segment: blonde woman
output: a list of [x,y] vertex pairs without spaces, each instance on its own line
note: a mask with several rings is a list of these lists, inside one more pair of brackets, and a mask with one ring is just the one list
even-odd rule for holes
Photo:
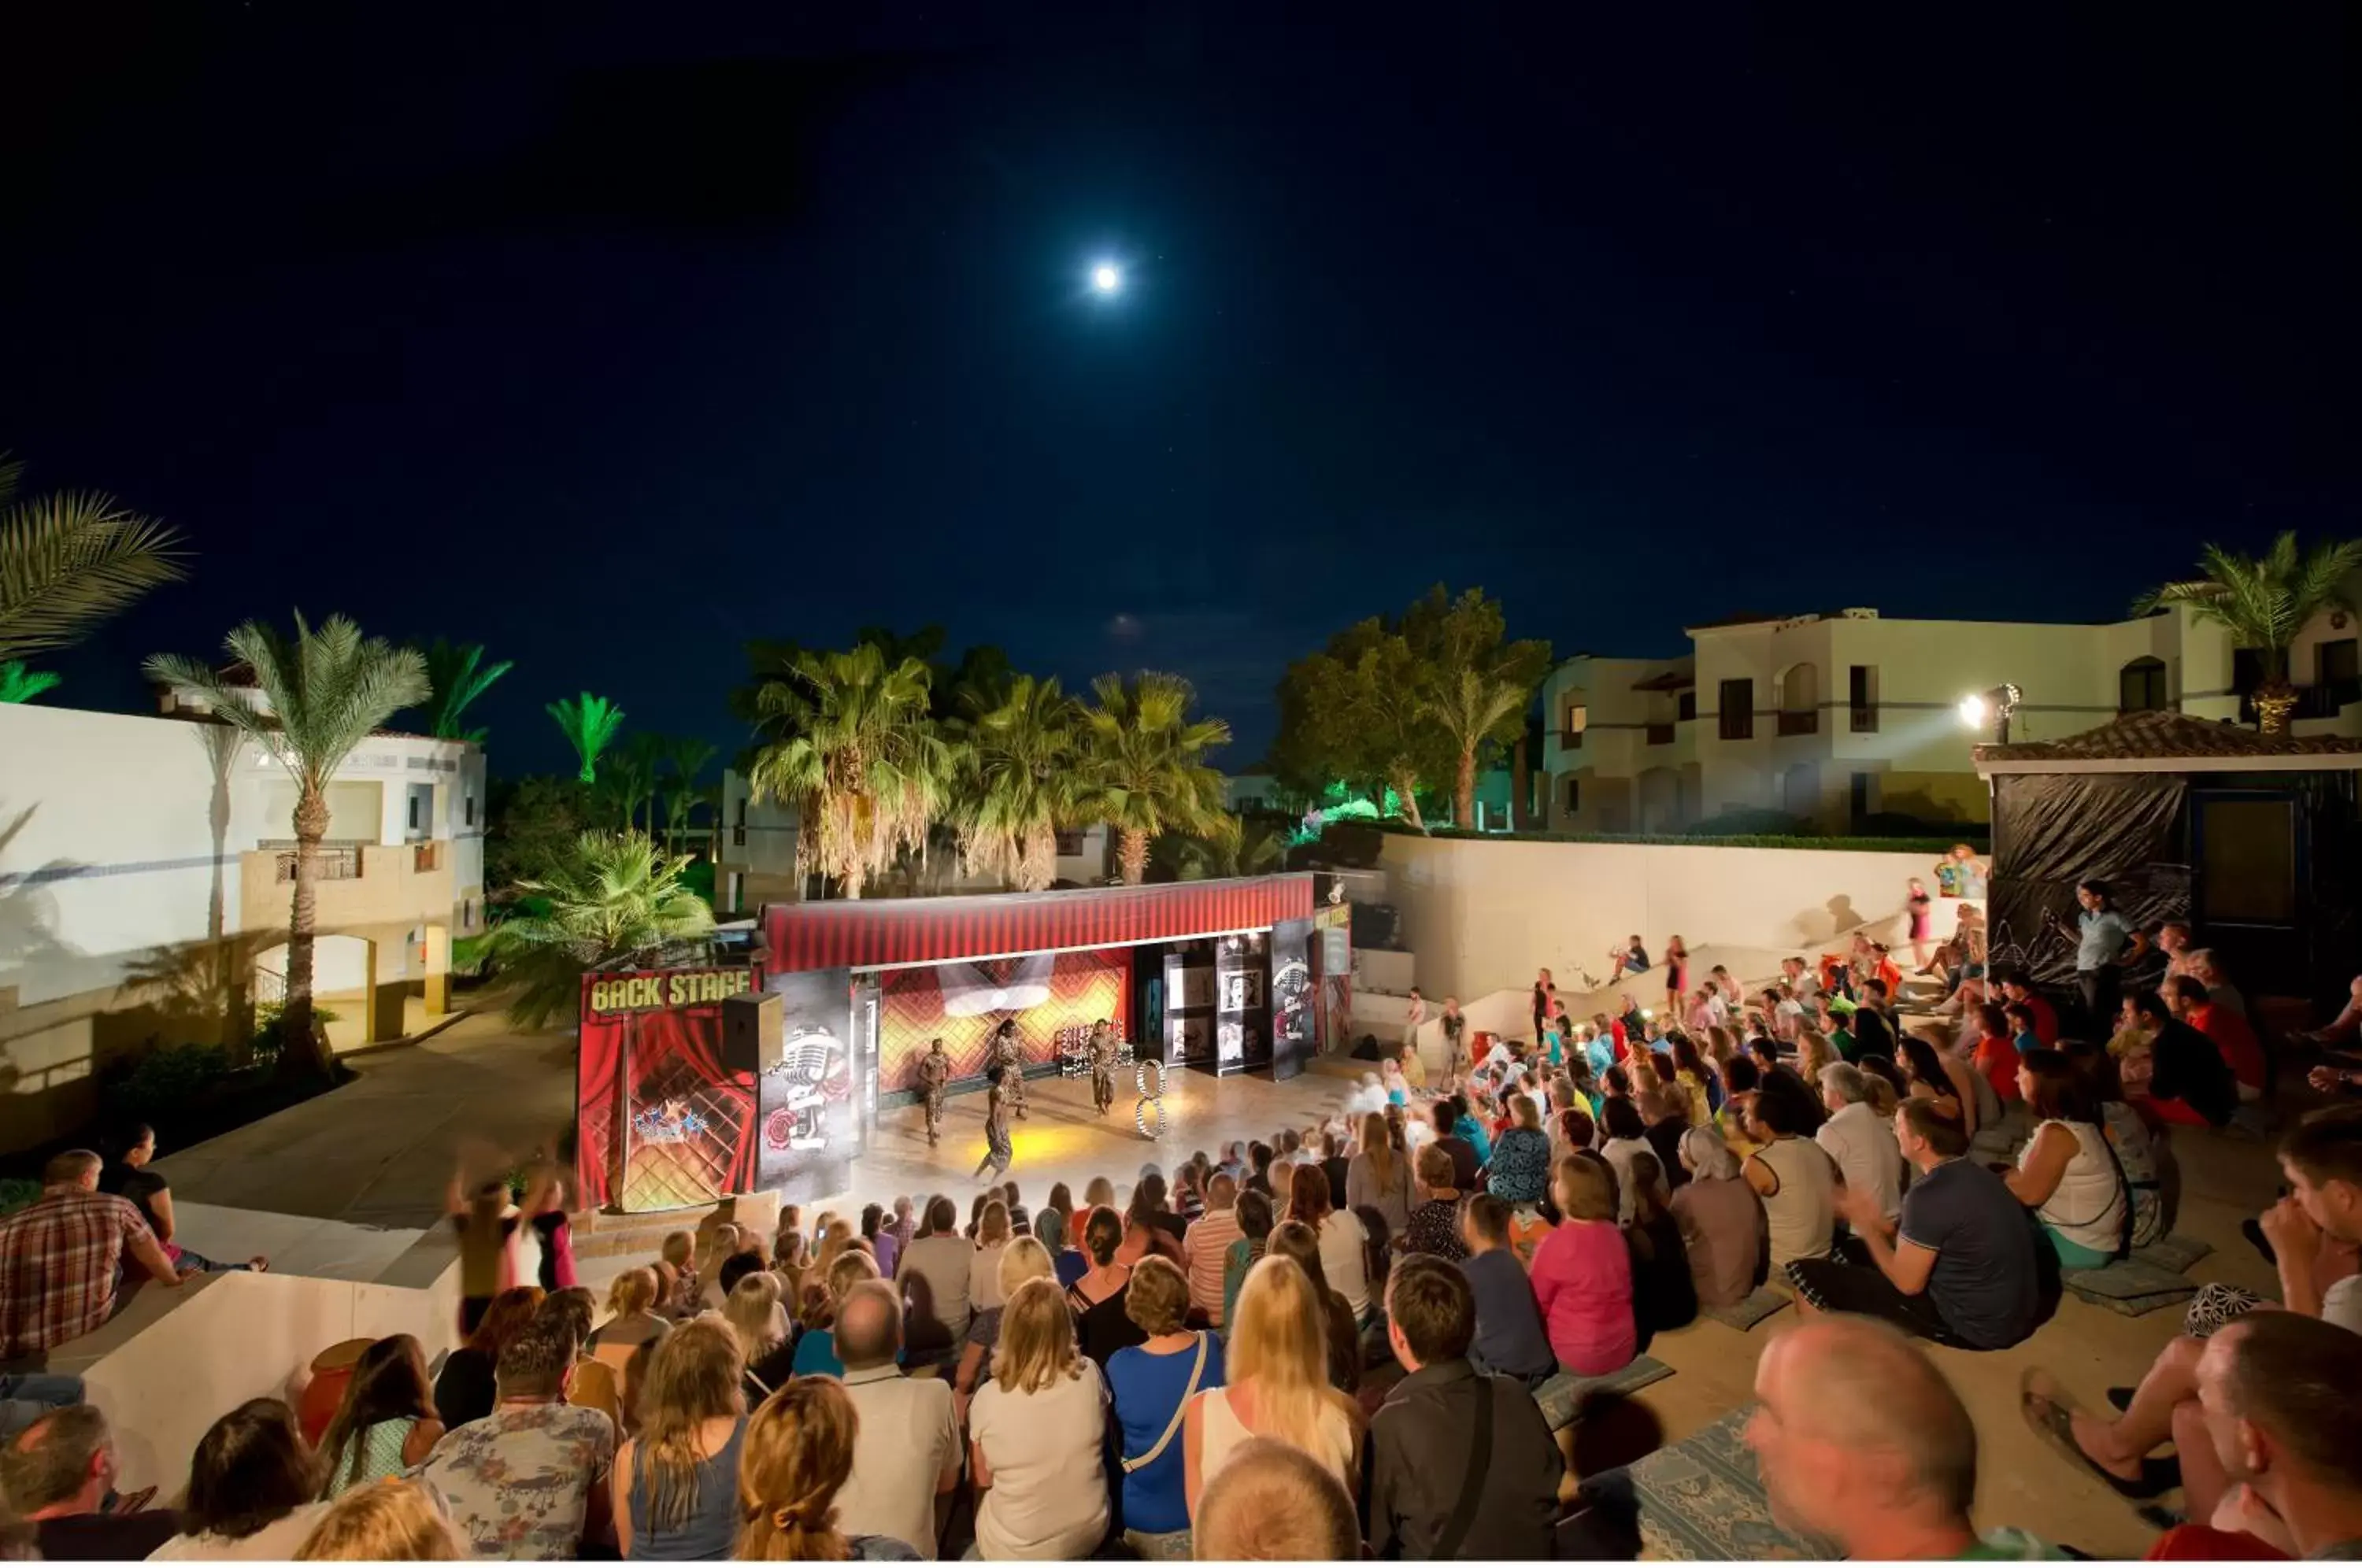
[[414,1479],[391,1477],[345,1493],[329,1507],[294,1554],[294,1561],[460,1561],[470,1556],[431,1485]]
[[852,1246],[855,1239],[855,1232],[851,1222],[833,1214],[821,1216],[820,1231],[821,1238],[814,1260],[814,1266],[822,1275],[826,1275],[837,1258]]
[[734,1482],[746,1420],[742,1384],[743,1358],[736,1334],[721,1320],[701,1317],[668,1336],[652,1352],[639,1398],[640,1430],[616,1452],[612,1492],[618,1544],[623,1556],[678,1560],[713,1560],[727,1556],[737,1524]]
[[975,1532],[980,1555],[987,1559],[1077,1559],[1091,1555],[1104,1540],[1110,1522],[1101,1455],[1109,1400],[1099,1371],[1077,1348],[1072,1317],[1054,1280],[1035,1279],[1021,1282],[1006,1299],[990,1380],[974,1397],[970,1418],[971,1470],[978,1495]]
[[668,1334],[672,1324],[657,1310],[662,1286],[657,1270],[645,1266],[624,1270],[612,1283],[606,1303],[608,1318],[588,1337],[586,1352],[620,1373],[628,1363],[634,1351]]
[[1360,1119],[1360,1146],[1348,1164],[1346,1183],[1348,1210],[1366,1206],[1376,1209],[1386,1220],[1389,1235],[1399,1235],[1407,1225],[1409,1209],[1409,1167],[1395,1143],[1385,1113],[1373,1111]]
[[1808,1028],[1799,1031],[1797,1058],[1794,1066],[1797,1074],[1808,1086],[1819,1085],[1821,1070],[1840,1059],[1830,1041],[1819,1031]]
[[775,1241],[772,1271],[781,1280],[781,1300],[791,1304],[800,1298],[802,1284],[811,1270],[813,1261],[809,1241],[800,1229],[781,1231]]
[[695,1309],[718,1311],[725,1298],[718,1279],[722,1264],[740,1250],[740,1230],[734,1222],[720,1222],[708,1236],[701,1249],[696,1276]]
[[778,1278],[769,1273],[756,1271],[739,1279],[721,1314],[736,1336],[742,1352],[746,1398],[755,1404],[768,1397],[791,1375],[794,1349],[789,1325],[779,1300]]
[[[791,1369],[794,1376],[823,1375],[842,1378],[845,1370],[835,1352],[833,1328],[836,1309],[856,1283],[879,1277],[874,1257],[865,1250],[855,1248],[838,1255],[821,1282],[823,1297],[817,1310],[804,1313],[805,1331],[795,1342]],[[807,1284],[807,1306],[814,1293]]]
[[1223,1469],[1241,1444],[1254,1437],[1275,1438],[1312,1456],[1352,1491],[1357,1484],[1361,1422],[1357,1406],[1329,1385],[1327,1309],[1304,1269],[1288,1257],[1267,1253],[1250,1272],[1238,1296],[1227,1354],[1227,1386],[1200,1391],[1187,1406],[1183,1430],[1186,1503],[1194,1527],[1205,1485]]
[[[984,1373],[986,1363],[998,1344],[1003,1307],[998,1305],[977,1314],[972,1320],[954,1381],[955,1414],[965,1426],[970,1400]],[[1054,1278],[1054,1265],[1048,1249],[1037,1239],[1028,1236],[1013,1239],[999,1252],[995,1286],[995,1301],[1004,1302],[1019,1285],[1034,1278]]]
[[686,1230],[668,1232],[661,1243],[659,1259],[654,1266],[659,1279],[657,1310],[673,1319],[690,1314],[694,1309],[692,1300],[694,1235]]
[[997,1198],[987,1203],[979,1218],[975,1252],[970,1262],[969,1295],[973,1309],[979,1313],[999,1308],[1005,1300],[998,1278],[999,1265],[1012,1231],[1007,1203]]
[[919,1554],[907,1543],[878,1535],[845,1536],[838,1531],[836,1498],[850,1477],[859,1424],[857,1411],[840,1382],[827,1378],[797,1378],[767,1400],[747,1421],[736,1485],[736,1536],[734,1549],[722,1554],[742,1561],[920,1561]]

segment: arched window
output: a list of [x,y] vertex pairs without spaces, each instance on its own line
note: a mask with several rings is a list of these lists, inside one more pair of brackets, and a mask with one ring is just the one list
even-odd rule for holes
[[2120,673],[2120,714],[2167,710],[2169,706],[2167,668],[2162,659],[2145,655],[2125,664]]

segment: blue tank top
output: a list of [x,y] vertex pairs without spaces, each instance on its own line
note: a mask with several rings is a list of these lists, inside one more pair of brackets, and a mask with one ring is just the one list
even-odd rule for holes
[[644,1452],[635,1452],[628,1499],[633,1538],[628,1558],[642,1561],[722,1561],[731,1557],[738,1525],[737,1476],[746,1421],[743,1416],[722,1449],[698,1465],[695,1504],[688,1518],[678,1526],[652,1528],[649,1521],[651,1481]]

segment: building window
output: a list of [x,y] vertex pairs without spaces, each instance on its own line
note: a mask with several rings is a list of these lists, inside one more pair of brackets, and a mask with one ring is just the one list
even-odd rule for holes
[[1754,734],[1753,683],[1751,679],[1723,679],[1719,685],[1719,738],[1726,740],[1750,740]]
[[410,830],[414,831],[421,829],[421,798],[414,793],[408,800],[408,826]]
[[1856,734],[1876,734],[1879,728],[1877,670],[1872,666],[1854,665],[1849,668],[1849,731]]
[[2161,659],[2146,656],[2128,662],[2120,672],[2120,695],[2119,711],[2121,714],[2162,711],[2169,706],[2167,668]]
[[1571,814],[1580,812],[1580,786],[1579,778],[1570,777],[1564,780],[1564,811]]
[[1576,749],[1582,747],[1587,724],[1587,703],[1575,702],[1568,704],[1564,711],[1560,743],[1562,749]]
[[1681,690],[1677,698],[1677,722],[1693,722],[1696,716],[1696,690],[1693,688]]
[[747,842],[747,798],[741,797],[734,802],[735,817],[733,828],[733,842],[734,846],[745,846]]
[[2327,700],[2333,710],[2362,698],[2362,660],[2357,660],[2357,640],[2354,636],[2322,642],[2316,648],[2316,684],[2328,694]]
[[1077,856],[1084,853],[1084,833],[1079,830],[1058,830],[1055,834],[1055,854],[1061,857]]
[[471,793],[464,796],[464,825],[470,827],[476,826],[476,801]]
[[1849,823],[1857,832],[1872,812],[1872,795],[1873,775],[1867,772],[1855,772],[1850,775],[1849,789]]

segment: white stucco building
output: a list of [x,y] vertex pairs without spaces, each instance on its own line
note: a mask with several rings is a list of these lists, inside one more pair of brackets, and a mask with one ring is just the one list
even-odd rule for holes
[[[293,781],[274,756],[187,703],[167,697],[168,716],[127,715],[30,704],[0,704],[0,1147],[19,1147],[88,1116],[94,1074],[113,1059],[160,1044],[223,1043],[281,988],[292,891]],[[381,732],[358,745],[328,786],[330,823],[319,869],[315,985],[339,1050],[403,1035],[410,1018],[445,1010],[451,939],[483,929],[484,752],[468,743]]]
[[[1645,833],[1674,831],[1737,808],[1788,812],[1825,832],[1843,833],[1874,813],[1897,813],[1932,822],[1983,822],[1986,789],[1974,771],[1971,746],[1993,735],[1970,730],[1958,712],[1962,696],[2014,682],[2023,692],[2012,740],[2058,739],[2127,712],[2158,710],[2234,720],[2262,674],[2257,657],[2182,610],[2101,625],[1886,619],[1869,608],[1782,617],[1745,615],[1689,628],[1690,653],[1659,660],[1579,656],[1561,663],[1544,683],[1544,768],[1549,783],[1548,826],[1558,831]],[[2290,679],[2301,690],[2292,727],[2298,734],[2362,735],[2362,674],[2356,671],[2356,629],[2343,613],[2325,613],[2303,629],[2290,651]]]

